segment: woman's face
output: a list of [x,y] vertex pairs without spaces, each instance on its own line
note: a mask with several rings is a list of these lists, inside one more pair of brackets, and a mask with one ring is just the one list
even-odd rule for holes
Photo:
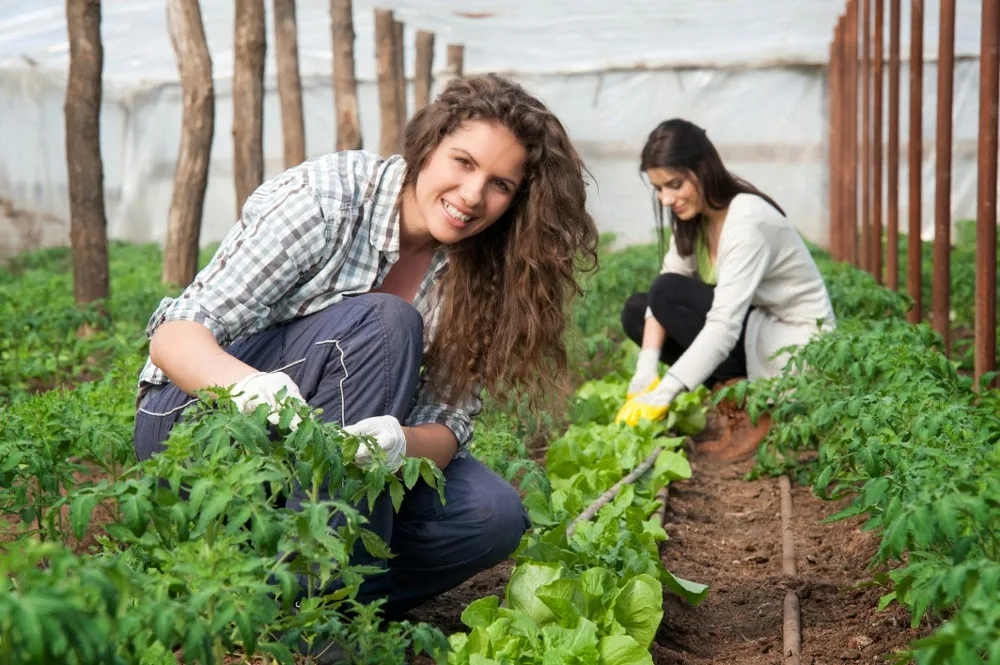
[[655,167],[647,170],[646,174],[655,190],[658,198],[663,206],[671,209],[676,219],[680,221],[690,221],[696,219],[705,209],[704,198],[696,177],[693,173],[684,172],[676,169]]
[[406,211],[406,224],[411,233],[428,234],[438,243],[453,244],[480,233],[488,228],[507,211],[523,182],[527,156],[525,148],[513,134],[501,125],[480,121],[470,121],[463,124],[444,138],[427,159],[416,180],[411,206]]

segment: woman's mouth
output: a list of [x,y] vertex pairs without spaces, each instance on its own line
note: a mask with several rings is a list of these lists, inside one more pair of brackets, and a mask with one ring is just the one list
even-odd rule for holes
[[442,208],[444,212],[444,216],[446,221],[453,226],[459,229],[465,229],[475,219],[474,216],[464,213],[454,206],[442,199]]

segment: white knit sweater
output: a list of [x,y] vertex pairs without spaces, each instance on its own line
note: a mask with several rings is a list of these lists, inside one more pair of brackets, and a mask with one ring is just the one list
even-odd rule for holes
[[[745,339],[748,379],[779,375],[787,361],[787,354],[771,358],[779,348],[805,345],[818,332],[832,329],[836,324],[832,305],[823,280],[801,237],[789,221],[765,200],[753,194],[739,194],[731,201],[720,237],[716,266],[718,279],[711,308],[704,327],[692,344],[667,372],[690,389],[704,382],[730,353],[738,341],[742,323],[750,307],[755,307],[748,319]],[[672,238],[661,272],[678,273],[697,278],[696,256],[681,257]]]

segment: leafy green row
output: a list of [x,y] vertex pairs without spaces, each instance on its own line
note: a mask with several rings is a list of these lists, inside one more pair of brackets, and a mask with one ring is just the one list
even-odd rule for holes
[[[470,632],[451,635],[450,665],[525,665],[555,663],[586,665],[652,665],[649,649],[662,618],[662,590],[664,586],[696,604],[706,596],[707,587],[677,578],[663,567],[657,544],[667,538],[661,526],[649,518],[658,505],[654,494],[670,481],[690,477],[691,469],[679,448],[684,437],[663,438],[663,423],[631,428],[611,422],[627,383],[620,375],[582,385],[573,401],[574,422],[546,453],[546,470],[550,492],[533,488],[524,499],[534,527],[524,538],[515,557],[516,565],[505,591],[504,607],[494,595],[473,602],[461,615]],[[654,453],[661,448],[649,473],[635,484],[625,485],[615,498],[600,509],[593,520],[576,522],[571,536],[567,536],[569,523],[597,498]],[[673,409],[671,424],[692,433],[704,427],[703,391],[683,397]]]
[[914,627],[930,617],[947,620],[930,637],[911,644],[913,657],[918,664],[1000,662],[1000,557],[1000,478],[997,473],[1000,436],[1000,392],[973,393],[971,380],[941,353],[941,338],[925,325],[913,326],[900,319],[908,307],[907,300],[875,285],[870,277],[848,268],[822,264],[840,320],[840,329],[806,346],[792,361],[796,372],[771,381],[736,384],[720,396],[746,400],[751,415],[769,411],[776,423],[759,454],[759,473],[776,473],[798,468],[821,497],[854,496],[851,506],[836,517],[866,516],[865,528],[877,530],[881,537],[878,562],[898,562],[881,581],[894,584],[881,603],[900,602],[912,613]]

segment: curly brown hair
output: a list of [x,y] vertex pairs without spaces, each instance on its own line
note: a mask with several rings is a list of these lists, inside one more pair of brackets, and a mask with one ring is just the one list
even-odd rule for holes
[[544,104],[515,83],[494,73],[451,81],[435,101],[418,111],[406,126],[403,153],[407,166],[402,191],[411,190],[429,157],[445,137],[470,120],[496,123],[511,132],[527,150],[525,177],[507,211],[485,231],[449,247],[449,269],[439,286],[442,290],[442,307],[436,333],[426,357],[426,368],[440,386],[448,386],[449,397],[464,395],[480,385],[497,398],[509,391],[528,399],[529,408],[540,407],[561,396],[566,385],[567,353],[564,338],[569,300],[582,292],[576,273],[596,268],[598,234],[594,221],[585,208],[585,167],[560,121]]

